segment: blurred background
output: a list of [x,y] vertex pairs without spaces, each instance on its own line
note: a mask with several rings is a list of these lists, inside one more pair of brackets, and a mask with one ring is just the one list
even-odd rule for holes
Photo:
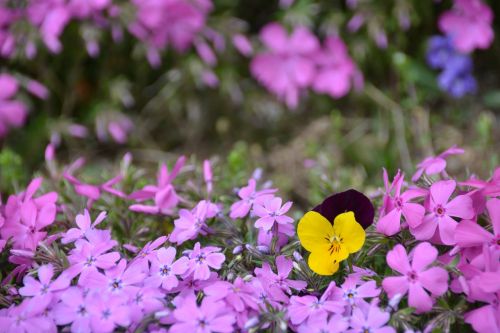
[[125,152],[132,152],[135,163],[150,165],[155,171],[159,162],[178,154],[195,154],[199,159],[210,158],[231,177],[247,178],[256,167],[262,167],[285,194],[297,201],[320,201],[309,197],[319,187],[353,187],[373,189],[381,185],[381,169],[385,166],[392,175],[399,167],[410,174],[424,157],[437,154],[453,145],[464,147],[466,154],[450,159],[449,169],[453,172],[487,178],[499,163],[500,143],[499,117],[500,103],[500,43],[495,36],[499,31],[500,2],[492,1],[348,0],[344,1],[286,0],[279,1],[187,0],[102,0],[0,0],[0,190],[5,193],[24,183],[51,158],[53,149],[58,163],[68,163],[83,155],[97,174],[101,165],[121,158]]

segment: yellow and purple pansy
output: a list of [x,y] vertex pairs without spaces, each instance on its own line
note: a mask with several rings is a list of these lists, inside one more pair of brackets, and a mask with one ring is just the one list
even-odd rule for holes
[[364,195],[356,190],[350,189],[330,196],[312,210],[306,213],[299,222],[297,231],[300,242],[305,249],[310,252],[308,264],[313,271],[321,275],[332,275],[338,270],[340,261],[347,259],[350,254],[359,251],[365,242],[365,229],[373,223],[374,213],[374,208],[370,200]]

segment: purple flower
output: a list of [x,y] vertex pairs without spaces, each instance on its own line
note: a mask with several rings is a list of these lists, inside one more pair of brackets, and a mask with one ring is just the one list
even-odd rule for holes
[[161,248],[156,252],[156,256],[151,261],[150,277],[145,280],[144,284],[153,287],[161,287],[168,291],[178,286],[178,280],[177,275],[181,275],[185,273],[189,267],[189,261],[187,257],[182,257],[175,261],[176,250],[172,246],[167,248]]
[[421,224],[414,228],[410,227],[411,233],[419,240],[427,240],[432,238],[436,232],[437,227],[439,230],[439,235],[441,240],[444,244],[451,245],[455,244],[455,230],[458,223],[451,216],[461,218],[470,219],[475,215],[472,203],[472,199],[466,195],[460,195],[448,202],[449,199],[455,189],[457,183],[453,180],[447,181],[440,181],[433,184],[430,189],[429,212],[425,217]]
[[394,297],[396,294],[405,295],[408,291],[408,304],[419,312],[427,312],[432,308],[433,300],[426,291],[430,292],[434,296],[442,296],[448,289],[448,274],[443,268],[437,267],[428,267],[437,259],[438,251],[433,246],[426,242],[418,244],[410,255],[411,260],[411,264],[404,247],[398,243],[387,255],[387,264],[402,275],[383,278],[382,286],[390,298]]
[[199,242],[197,242],[192,250],[189,251],[189,268],[186,274],[193,274],[193,278],[196,280],[206,280],[210,278],[210,268],[217,270],[221,268],[222,264],[225,260],[224,254],[218,252],[222,249],[217,247],[209,246],[202,248]]
[[90,326],[93,332],[113,332],[117,326],[127,327],[130,323],[129,309],[124,302],[124,298],[104,292],[95,292],[90,295],[89,299],[88,310],[90,314]]
[[293,268],[292,260],[288,259],[284,256],[280,255],[276,259],[277,274],[272,271],[271,267],[267,261],[262,264],[262,268],[255,268],[255,275],[268,283],[276,286],[290,294],[292,288],[296,290],[300,290],[304,289],[307,285],[306,281],[292,280],[288,278]]
[[135,264],[141,265],[143,271],[147,271],[149,268],[149,263],[156,259],[157,248],[163,245],[167,240],[167,236],[161,236],[155,240],[147,243],[141,250],[134,259],[133,262]]
[[331,315],[328,319],[328,316],[324,315],[317,316],[313,318],[306,323],[299,326],[297,330],[298,333],[308,333],[312,332],[331,333],[341,333],[346,332],[349,326],[349,321],[344,317],[338,314],[334,314],[336,315]]
[[171,215],[173,212],[173,208],[177,206],[179,199],[172,182],[180,171],[184,165],[186,158],[182,155],[176,162],[171,172],[170,172],[165,164],[161,165],[157,178],[157,185],[146,185],[144,188],[129,195],[129,199],[136,200],[138,203],[146,200],[153,199],[154,201],[154,205],[135,204],[130,206],[129,209],[133,211],[151,214],[160,214]]
[[181,209],[179,212],[179,218],[174,221],[175,227],[169,238],[169,241],[179,244],[179,245],[186,241],[195,239],[200,233],[206,235],[207,226],[205,222],[206,220],[214,217],[219,212],[219,208],[214,204],[206,200],[201,200],[193,210]]
[[256,203],[253,208],[253,214],[259,217],[255,224],[255,227],[263,229],[267,231],[272,229],[275,224],[280,225],[285,225],[293,223],[293,219],[285,214],[288,212],[292,205],[292,202],[287,202],[282,205],[282,199],[278,197],[270,198],[262,202]]
[[115,264],[120,258],[120,254],[117,252],[113,252],[105,253],[114,245],[107,243],[103,243],[96,245],[94,245],[86,241],[82,241],[77,248],[73,249],[68,257],[68,260],[71,265],[66,271],[69,275],[73,277],[81,273],[80,279],[85,279],[87,274],[93,272],[99,268],[102,269],[108,269],[115,266]]
[[231,283],[224,281],[216,282],[203,289],[204,293],[215,300],[220,300],[224,299],[236,312],[241,312],[249,307],[255,310],[258,310],[257,300],[254,289],[250,283],[244,281],[241,277],[237,277],[233,283]]
[[177,321],[172,326],[169,331],[172,333],[182,333],[191,332],[195,333],[226,332],[233,332],[234,330],[233,325],[235,321],[234,315],[227,312],[223,302],[213,300],[206,297],[198,308],[195,297],[187,296],[180,306],[174,310],[174,316]]
[[18,128],[23,125],[27,116],[27,106],[19,100],[13,99],[19,89],[18,83],[15,77],[5,73],[0,74],[0,87],[3,87],[0,91],[0,138],[4,137],[11,128]]
[[90,320],[89,305],[90,303],[88,295],[81,287],[70,287],[61,294],[60,297],[61,302],[55,305],[52,311],[53,316],[58,325],[66,325],[71,324],[71,333],[90,332]]
[[451,58],[457,54],[453,47],[452,43],[451,38],[443,36],[437,35],[433,36],[429,39],[426,57],[427,61],[431,68],[436,69],[444,69]]
[[156,311],[158,311],[164,307],[163,300],[163,294],[160,290],[156,288],[146,287],[142,287],[137,289],[132,293],[130,294],[128,306],[130,310],[130,315],[133,322],[140,322],[143,317]]
[[297,107],[299,99],[299,95],[302,90],[307,87],[313,82],[316,72],[315,63],[311,56],[319,49],[319,43],[315,36],[305,27],[299,27],[295,28],[290,37],[283,26],[277,23],[270,23],[263,28],[260,33],[260,38],[264,45],[267,47],[268,51],[257,54],[252,61],[250,68],[253,76],[271,92],[275,94],[279,99],[284,101],[288,107],[293,109]]
[[67,244],[83,238],[93,238],[92,234],[94,233],[105,232],[94,229],[95,227],[103,221],[107,216],[106,212],[101,212],[97,217],[93,223],[92,222],[89,212],[86,208],[83,214],[78,214],[75,219],[77,224],[78,228],[72,228],[68,230],[63,234],[63,238],[61,240],[62,244]]
[[341,300],[350,305],[354,307],[359,306],[363,303],[367,304],[366,303],[365,298],[373,298],[379,296],[380,290],[376,285],[376,281],[368,281],[364,282],[357,278],[350,277],[345,280],[343,284],[339,287],[333,288],[331,295],[331,299],[340,301]]
[[386,325],[390,318],[390,314],[382,310],[374,305],[370,305],[364,308],[358,307],[354,308],[353,311],[350,322],[351,329],[350,329],[345,332],[352,333],[363,333],[367,332],[374,333],[396,333],[395,329],[391,327]]
[[4,310],[0,310],[0,331],[7,333],[25,333],[38,332],[45,333],[54,332],[55,328],[53,322],[49,317],[43,316],[43,312],[49,304],[50,298],[41,298],[36,299],[26,299],[18,306],[12,306],[9,308]]
[[269,196],[277,191],[274,189],[265,189],[260,191],[256,191],[256,181],[254,178],[250,178],[247,186],[243,187],[238,191],[238,196],[242,199],[236,202],[231,205],[230,212],[230,216],[232,219],[241,218],[247,216],[255,202],[261,200],[266,200],[268,196]]
[[60,291],[66,289],[69,285],[71,281],[66,275],[60,275],[56,280],[52,281],[53,275],[54,275],[53,268],[52,264],[46,264],[38,268],[38,280],[37,280],[30,276],[26,275],[23,280],[24,286],[19,289],[19,294],[23,296],[31,296],[36,298],[45,297],[51,297],[51,293]]

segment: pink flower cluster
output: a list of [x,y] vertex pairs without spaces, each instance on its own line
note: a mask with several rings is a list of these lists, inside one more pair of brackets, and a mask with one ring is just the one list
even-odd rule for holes
[[[376,227],[379,232],[391,237],[407,229],[416,240],[425,242],[420,243],[408,254],[403,245],[398,244],[387,254],[387,262],[390,267],[402,275],[383,279],[383,287],[389,297],[402,296],[408,293],[408,304],[420,312],[426,312],[431,310],[435,299],[448,291],[448,273],[441,267],[455,261],[458,273],[451,274],[450,291],[459,294],[464,294],[468,302],[482,304],[479,308],[465,314],[465,320],[478,332],[500,332],[499,305],[500,288],[498,284],[500,276],[500,199],[500,168],[496,169],[491,179],[487,181],[472,178],[467,181],[459,183],[449,177],[445,171],[446,164],[445,157],[464,152],[460,148],[453,147],[436,157],[429,157],[418,165],[419,169],[412,180],[418,180],[424,171],[429,176],[441,175],[441,179],[434,179],[429,189],[404,183],[404,174],[398,173],[390,185],[387,175],[384,171],[385,193],[379,220]],[[438,250],[430,244],[445,245],[446,252],[438,258]]]
[[339,37],[327,37],[322,48],[315,35],[305,27],[296,27],[289,36],[284,27],[277,23],[270,23],[263,28],[260,33],[260,38],[267,50],[257,54],[253,59],[250,67],[252,74],[256,79],[290,108],[296,108],[299,102],[300,95],[304,93],[307,88],[311,88],[314,92],[327,94],[334,98],[340,98],[347,94],[352,87],[353,83],[359,85],[361,80],[361,75],[348,53],[347,48]]
[[441,31],[452,38],[455,49],[462,53],[469,53],[477,49],[488,49],[494,38],[494,33],[492,25],[493,19],[493,10],[481,0],[454,0],[454,5],[452,9],[444,13],[440,16],[438,24]]

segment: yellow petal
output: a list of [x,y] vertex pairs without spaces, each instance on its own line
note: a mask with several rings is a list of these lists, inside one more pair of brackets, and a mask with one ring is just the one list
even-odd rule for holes
[[333,233],[333,228],[331,223],[324,217],[320,214],[314,211],[308,211],[301,219],[298,224],[297,231],[298,237],[303,247],[310,252],[323,251],[327,250],[330,244],[328,239]]
[[348,258],[349,254],[348,248],[344,245],[346,244],[339,244],[339,246],[337,249],[337,251],[328,251],[328,253],[332,259],[333,260],[337,262],[343,261],[344,260]]
[[308,260],[308,264],[312,271],[320,275],[333,275],[339,268],[339,262],[334,260],[331,256],[329,256],[328,252],[312,252],[309,256]]
[[334,221],[333,228],[336,235],[340,238],[342,243],[347,249],[348,253],[353,253],[359,251],[363,245],[365,241],[365,231],[363,228],[355,219],[354,213],[351,211],[337,215]]

